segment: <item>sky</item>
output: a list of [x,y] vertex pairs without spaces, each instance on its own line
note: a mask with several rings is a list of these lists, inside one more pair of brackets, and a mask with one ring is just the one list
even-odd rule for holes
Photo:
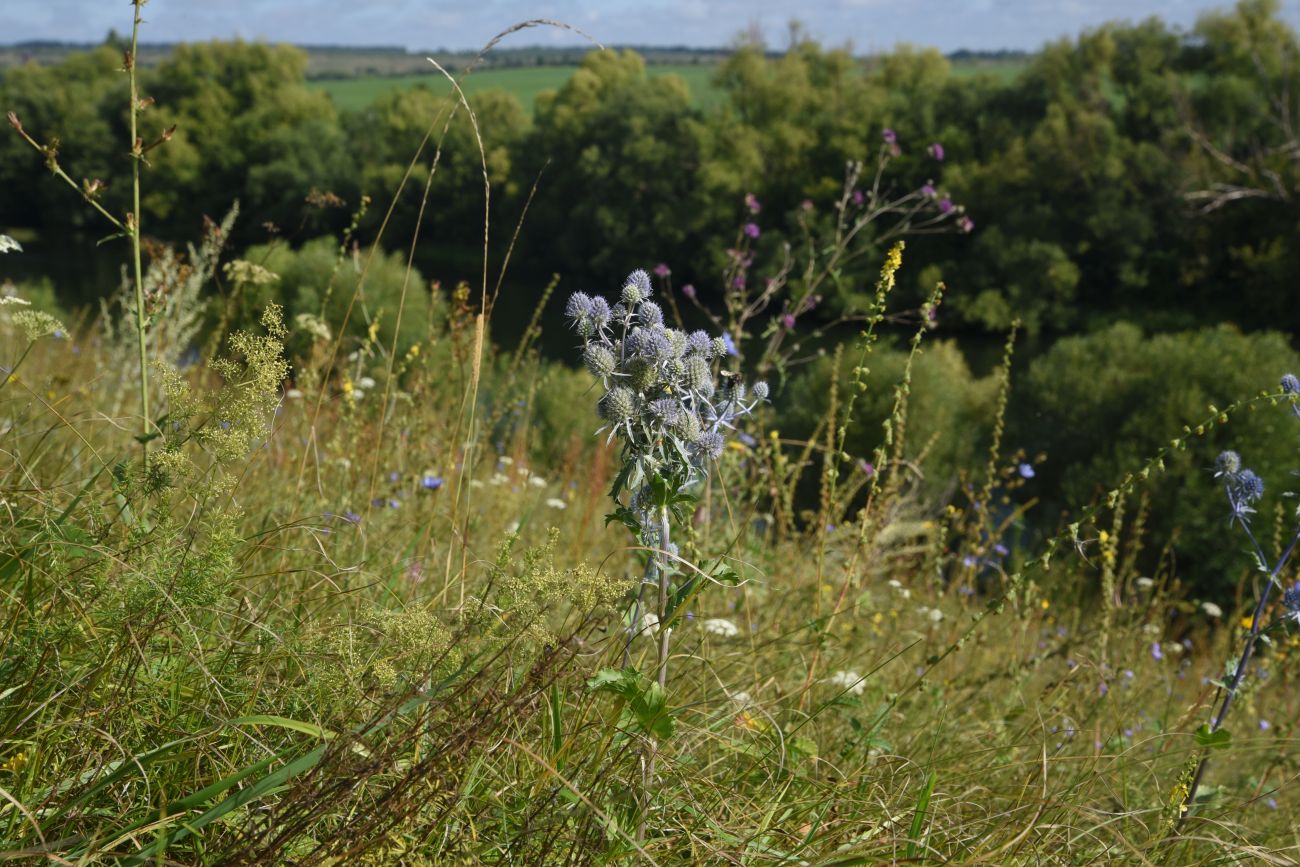
[[[1229,5],[1215,0],[800,0],[431,0],[151,0],[145,9],[145,41],[177,41],[237,37],[303,44],[398,45],[411,49],[476,49],[512,23],[544,17],[578,27],[602,44],[725,46],[741,31],[757,25],[775,48],[785,45],[788,21],[797,17],[810,35],[829,45],[850,44],[858,54],[888,49],[901,42],[952,50],[1036,49],[1047,41],[1114,20],[1140,20],[1153,15],[1189,28],[1201,12]],[[130,8],[127,0],[0,0],[0,43],[40,39],[97,42],[112,28],[130,31]],[[554,28],[539,28],[512,35],[505,44],[514,46],[576,44],[575,34]],[[1281,16],[1300,30],[1300,0],[1281,0]]]

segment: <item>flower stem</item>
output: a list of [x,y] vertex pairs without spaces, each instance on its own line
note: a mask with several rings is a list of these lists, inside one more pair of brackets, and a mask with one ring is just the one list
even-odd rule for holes
[[146,320],[142,271],[140,169],[143,158],[143,147],[137,131],[139,106],[137,67],[138,30],[142,21],[141,10],[146,0],[133,0],[133,23],[130,52],[126,66],[129,78],[130,100],[129,122],[131,143],[133,211],[126,225],[131,247],[134,283],[138,348],[141,425],[141,440],[144,461],[147,465],[149,447],[149,436],[151,432],[146,338],[147,324]]
[[[1288,562],[1300,540],[1299,528],[1287,548],[1270,571],[1268,580],[1260,595],[1242,653],[1235,668],[1233,676],[1227,687],[1221,704],[1210,725],[1210,733],[1217,731],[1223,724],[1245,674],[1247,666],[1253,654],[1262,625],[1265,610],[1278,575]],[[1179,830],[1189,813],[1208,762],[1208,755],[1201,758],[1180,808],[1175,830]],[[1266,563],[1262,548],[1244,518],[1237,516],[1238,520],[1250,540],[1261,565]]]

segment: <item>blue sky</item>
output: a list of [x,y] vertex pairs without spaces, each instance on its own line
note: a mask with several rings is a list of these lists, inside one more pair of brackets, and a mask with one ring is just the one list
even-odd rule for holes
[[[579,27],[604,44],[726,45],[737,32],[756,24],[773,45],[782,46],[788,20],[797,16],[812,35],[829,44],[851,43],[858,52],[886,49],[901,41],[944,49],[1034,49],[1046,41],[1112,20],[1139,20],[1154,14],[1187,28],[1201,12],[1228,4],[1211,0],[802,0],[404,0],[152,0],[146,8],[146,39],[164,41],[240,37],[309,44],[316,43],[401,45],[410,48],[476,48],[508,25],[530,18],[552,18]],[[124,0],[0,0],[0,43],[34,39],[99,40],[112,27],[129,30],[129,4]],[[544,28],[513,35],[507,44],[571,44],[574,34]],[[1282,16],[1300,29],[1300,0],[1283,0]]]

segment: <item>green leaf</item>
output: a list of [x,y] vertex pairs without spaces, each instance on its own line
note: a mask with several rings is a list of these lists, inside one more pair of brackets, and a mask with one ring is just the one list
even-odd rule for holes
[[619,507],[615,511],[610,513],[605,516],[605,525],[607,526],[613,522],[618,522],[624,525],[634,535],[639,536],[642,528],[636,514],[631,510],[625,507]]
[[661,740],[669,740],[675,732],[675,720],[667,706],[666,693],[658,683],[651,683],[630,705],[631,710],[642,730]]
[[310,735],[318,739],[329,740],[337,736],[337,733],[313,723],[296,720],[280,716],[260,714],[237,718],[230,721],[230,725],[269,725],[287,729]]
[[1211,749],[1227,749],[1231,743],[1231,735],[1229,731],[1222,728],[1212,731],[1207,723],[1200,727],[1195,733],[1196,742],[1198,746]]
[[640,675],[633,668],[623,669],[604,669],[599,671],[587,681],[587,687],[594,692],[610,692],[631,702],[641,694]]
[[936,784],[937,776],[936,771],[931,771],[928,776],[926,782],[918,796],[918,799],[910,829],[908,842],[905,853],[905,859],[910,860],[916,857],[917,844],[924,826],[929,804]]

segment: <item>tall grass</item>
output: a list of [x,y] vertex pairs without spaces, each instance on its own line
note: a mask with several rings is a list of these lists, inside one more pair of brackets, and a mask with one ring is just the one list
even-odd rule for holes
[[[843,350],[860,360],[814,436],[799,442],[780,435],[780,404],[756,412],[714,465],[674,539],[683,563],[725,565],[737,585],[685,596],[671,644],[628,635],[620,615],[647,566],[647,552],[605,524],[618,455],[599,437],[589,377],[541,360],[532,346],[496,347],[486,337],[493,277],[485,260],[481,287],[459,287],[412,354],[334,322],[290,332],[273,306],[256,326],[217,336],[207,363],[178,365],[194,306],[159,304],[149,334],[155,377],[121,377],[123,343],[98,320],[69,332],[17,316],[0,317],[0,570],[4,618],[0,686],[0,841],[5,857],[35,863],[720,863],[751,864],[1233,862],[1295,860],[1295,700],[1287,664],[1300,641],[1284,629],[1256,650],[1251,674],[1234,693],[1238,725],[1228,746],[1196,737],[1243,630],[1252,572],[1242,565],[1242,611],[1200,609],[1183,597],[1176,570],[1138,574],[1142,522],[1122,519],[1163,453],[1093,504],[1044,547],[996,551],[1023,459],[993,443],[986,466],[969,469],[970,500],[929,501],[919,493],[926,447],[906,425],[911,367],[894,383],[870,375],[871,351],[903,254],[890,254],[865,334]],[[844,431],[864,389],[889,389],[895,407],[872,456],[846,454]],[[148,400],[162,411],[148,462],[141,466],[123,407]],[[1182,771],[1213,746],[1232,758],[1213,763],[1181,823]],[[1213,414],[1169,447],[1195,450],[1200,431],[1279,397],[1268,394]],[[910,359],[922,354],[939,293],[917,315]],[[435,117],[415,159],[436,159],[446,117]],[[338,261],[363,273],[351,311],[364,311],[366,255]],[[1008,344],[999,407],[1015,399]],[[637,684],[671,665],[673,675],[652,692]]]

